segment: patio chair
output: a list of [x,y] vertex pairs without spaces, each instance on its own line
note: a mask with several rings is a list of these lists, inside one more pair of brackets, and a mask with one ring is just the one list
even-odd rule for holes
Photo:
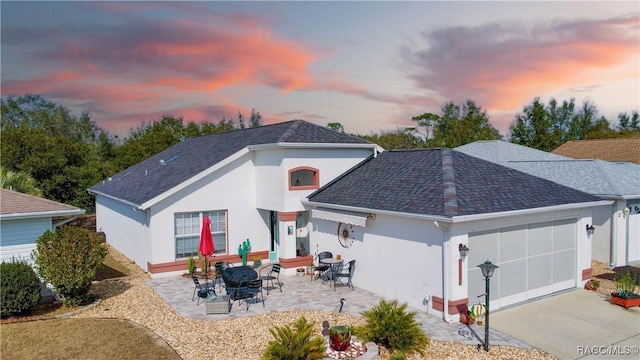
[[[334,283],[334,291],[335,291],[337,283],[339,283],[342,285],[348,285],[353,292],[354,288],[352,284],[352,279],[353,273],[355,269],[355,264],[356,260],[352,260],[347,263],[347,268],[345,271],[345,267],[343,264],[337,271],[332,274]],[[346,279],[346,283],[343,283],[341,279]]]
[[[273,263],[271,270],[266,274],[268,275],[261,276],[260,279],[264,280],[264,282],[268,284],[269,280],[271,282],[271,288],[275,289],[273,281],[276,280],[278,284],[278,288],[280,289],[280,292],[282,292],[280,280],[279,282],[279,276],[281,268],[281,264],[276,263],[274,265]],[[269,295],[270,288],[268,285],[267,288],[267,295]]]
[[195,275],[192,275],[192,280],[194,284],[194,289],[192,299],[194,301],[197,294],[198,299],[197,306],[202,301],[206,300],[210,293],[215,296],[215,283],[211,283],[211,284],[207,281],[203,286]]
[[225,261],[220,261],[215,263],[214,267],[216,271],[216,275],[217,275],[216,281],[219,285],[220,290],[222,290],[222,282],[223,284],[222,274],[224,270],[230,267],[233,267],[233,264]]
[[[261,279],[258,279],[250,281],[246,284],[247,290],[247,292],[252,296],[250,297],[256,299],[256,301],[261,301],[263,305],[263,309],[265,306],[264,302],[263,287],[263,280]],[[249,298],[245,299],[245,301],[247,304],[247,312],[249,308]],[[258,295],[260,296],[260,300],[258,300]]]
[[327,258],[332,258],[333,256],[334,255],[330,252],[321,252],[316,258],[318,265],[313,267],[312,269],[314,276],[310,277],[312,281],[322,277],[329,270],[330,266],[326,264],[322,264],[320,260]]

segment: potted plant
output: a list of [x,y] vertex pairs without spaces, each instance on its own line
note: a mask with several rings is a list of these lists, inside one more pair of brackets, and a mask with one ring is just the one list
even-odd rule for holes
[[626,308],[636,306],[640,306],[640,295],[634,292],[637,285],[629,270],[627,270],[622,274],[617,277],[616,282],[616,286],[618,291],[611,294],[611,302],[622,306]]
[[585,289],[593,291],[596,291],[600,286],[600,281],[596,279],[589,279],[585,284]]
[[260,256],[254,256],[253,259],[254,263],[254,267],[256,268],[262,265],[262,264]]
[[298,277],[299,276],[304,276],[305,274],[305,268],[301,267],[300,267],[296,269]]

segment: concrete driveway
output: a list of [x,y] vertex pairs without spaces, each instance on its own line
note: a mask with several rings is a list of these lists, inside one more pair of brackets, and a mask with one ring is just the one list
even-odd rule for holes
[[579,289],[492,313],[490,319],[490,327],[558,357],[562,359],[638,359],[640,346],[640,307],[626,308],[612,304],[604,296],[591,291]]

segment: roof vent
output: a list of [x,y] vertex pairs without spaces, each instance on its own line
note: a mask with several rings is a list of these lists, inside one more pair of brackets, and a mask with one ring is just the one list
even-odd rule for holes
[[165,160],[164,159],[160,159],[160,161],[159,161],[161,165],[164,165],[165,164]]
[[162,162],[162,165],[166,165],[171,162],[175,161],[179,156],[175,155],[177,156],[174,156],[170,158],[165,161]]
[[148,174],[148,170],[146,168],[145,170],[145,176],[149,175]]

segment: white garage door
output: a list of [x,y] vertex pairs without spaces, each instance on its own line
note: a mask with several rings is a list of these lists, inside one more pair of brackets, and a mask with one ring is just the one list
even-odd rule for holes
[[544,295],[574,287],[576,283],[576,219],[565,220],[523,225],[469,234],[468,275],[468,285],[469,303],[477,303],[478,296],[485,293],[485,281],[480,269],[476,266],[488,259],[499,267],[491,279],[491,308],[495,309]]
[[635,262],[640,261],[640,201],[634,200],[636,201],[629,201],[628,204],[630,209],[630,213],[627,219],[628,247],[627,254],[627,263]]

